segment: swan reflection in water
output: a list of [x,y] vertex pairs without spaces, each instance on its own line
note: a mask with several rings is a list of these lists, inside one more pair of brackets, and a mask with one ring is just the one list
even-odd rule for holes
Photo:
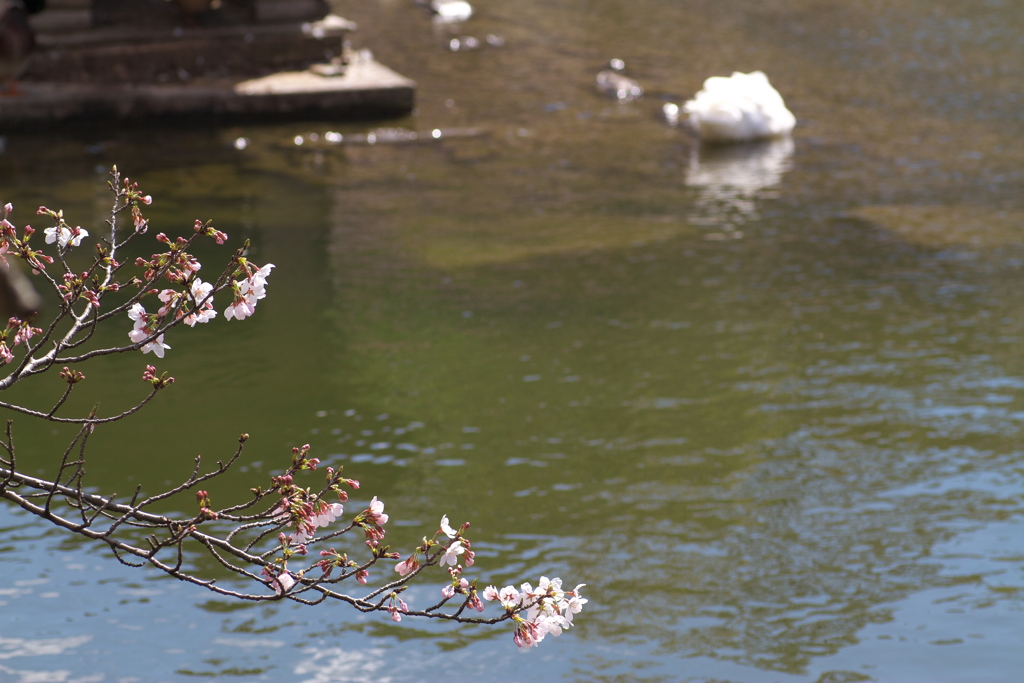
[[704,234],[706,239],[725,239],[742,237],[741,225],[759,218],[758,207],[760,200],[774,196],[773,190],[781,183],[784,174],[791,168],[794,145],[792,138],[788,136],[765,141],[740,145],[701,145],[694,147],[685,177],[685,185],[699,190],[694,208],[689,218],[692,223],[718,230]]

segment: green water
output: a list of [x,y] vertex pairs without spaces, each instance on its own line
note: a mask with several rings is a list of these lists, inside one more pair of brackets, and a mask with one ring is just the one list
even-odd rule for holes
[[[573,630],[520,657],[506,629],[457,629],[357,616],[337,607],[237,606],[147,572],[120,569],[108,556],[4,511],[0,674],[27,681],[32,671],[58,681],[183,680],[200,676],[239,681],[486,680],[814,681],[1017,680],[1021,666],[1021,430],[1024,414],[1020,288],[1024,241],[1019,103],[1022,11],[1008,3],[633,2],[475,3],[476,16],[460,28],[438,27],[413,3],[381,1],[340,6],[381,61],[420,83],[415,115],[385,124],[415,130],[476,126],[482,136],[401,145],[341,146],[324,142],[325,132],[365,133],[377,125],[324,122],[224,129],[75,129],[8,138],[0,182],[24,223],[36,205],[62,206],[84,225],[104,216],[104,170],[115,162],[157,199],[149,215],[161,231],[209,217],[234,239],[251,238],[254,260],[278,265],[254,319],[175,332],[162,367],[179,379],[146,416],[97,433],[91,475],[113,489],[154,488],[184,476],[195,454],[226,458],[240,432],[252,434],[246,461],[213,495],[263,482],[301,442],[364,483],[360,495],[380,495],[393,517],[392,544],[410,546],[443,515],[473,522],[478,577],[500,585],[551,575],[586,584],[590,603]],[[765,69],[799,119],[793,141],[739,153],[705,151],[657,118],[663,101],[682,102],[708,75]],[[82,404],[121,406],[144,388],[138,377],[151,356],[102,360]],[[646,90],[645,100],[621,106],[592,92],[593,75],[609,57],[621,57]],[[42,467],[61,436],[27,427],[25,447]],[[503,36],[505,47],[451,53],[450,37]],[[442,578],[411,596],[433,602]],[[35,402],[50,396],[42,385],[24,391]]]

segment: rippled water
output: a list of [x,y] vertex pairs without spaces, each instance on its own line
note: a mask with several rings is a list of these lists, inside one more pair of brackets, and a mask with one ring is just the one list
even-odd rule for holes
[[[352,615],[342,608],[233,605],[149,572],[122,569],[104,554],[2,510],[0,678],[61,681],[260,680],[276,681],[449,680],[1016,681],[1024,662],[1019,623],[1024,589],[1020,441],[1024,413],[1020,290],[1024,247],[1024,146],[1019,141],[1023,11],[1009,3],[634,2],[476,3],[476,17],[460,27],[437,27],[411,2],[342,4],[380,60],[420,82],[417,113],[386,125],[421,131],[476,127],[482,136],[406,144],[335,145],[325,132],[366,133],[379,124],[314,123],[191,131],[79,129],[9,138],[0,178],[24,223],[36,204],[62,205],[82,222],[103,216],[103,170],[115,162],[158,198],[151,215],[161,229],[209,217],[233,237],[251,237],[256,261],[277,263],[268,298],[252,321],[176,335],[165,365],[180,379],[150,415],[100,435],[90,475],[120,491],[181,478],[195,453],[224,458],[239,431],[253,434],[247,463],[223,488],[261,483],[299,442],[363,481],[404,524],[389,530],[393,545],[411,545],[444,514],[473,521],[481,580],[502,584],[547,574],[587,583],[590,603],[573,631],[520,656],[506,630],[457,629]],[[799,119],[794,139],[740,151],[702,149],[656,117],[663,101],[682,102],[708,75],[765,69]],[[621,106],[593,92],[593,74],[611,57],[620,57],[646,90],[646,99]],[[96,396],[116,406],[144,364],[121,358],[97,368]],[[26,446],[42,467],[60,437],[43,430]],[[450,52],[450,39],[480,38],[482,50]],[[433,599],[430,585],[412,599]]]

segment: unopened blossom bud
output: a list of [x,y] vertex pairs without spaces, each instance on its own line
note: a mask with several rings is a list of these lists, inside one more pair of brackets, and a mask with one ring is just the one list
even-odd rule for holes
[[72,370],[65,366],[60,372],[59,375],[62,379],[70,385],[75,384],[85,379],[84,374],[76,370]]
[[139,199],[143,204],[147,205],[151,205],[153,200],[151,196],[150,195],[146,195],[139,198]]
[[369,575],[367,570],[358,570],[355,575],[357,582],[363,585],[367,584],[368,575]]
[[404,577],[419,568],[419,564],[414,554],[404,561],[399,563],[395,567],[395,571]]

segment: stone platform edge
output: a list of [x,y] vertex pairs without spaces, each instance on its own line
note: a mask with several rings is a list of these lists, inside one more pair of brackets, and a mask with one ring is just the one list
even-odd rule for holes
[[0,97],[0,133],[12,128],[36,127],[64,121],[137,121],[174,119],[200,123],[206,120],[253,120],[308,117],[317,118],[349,119],[404,115],[414,108],[416,83],[371,59],[351,63],[342,76],[324,76],[307,71],[283,72],[244,81],[208,81],[169,85],[123,84],[23,83],[19,95]]

